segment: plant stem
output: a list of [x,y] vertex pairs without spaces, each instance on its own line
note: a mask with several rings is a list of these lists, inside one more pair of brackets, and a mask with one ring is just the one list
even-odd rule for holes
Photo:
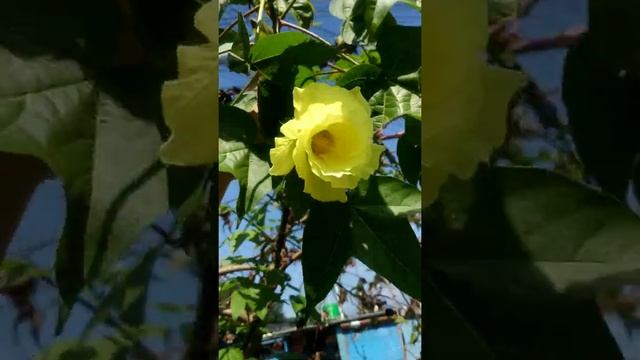
[[295,24],[294,24],[282,19],[279,21],[282,26],[285,26],[303,33],[317,40],[330,47],[334,46],[333,45],[323,38],[315,33]]

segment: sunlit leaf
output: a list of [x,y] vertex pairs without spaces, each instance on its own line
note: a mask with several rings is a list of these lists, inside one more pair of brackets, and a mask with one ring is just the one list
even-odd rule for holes
[[422,101],[420,96],[400,86],[393,86],[389,88],[381,90],[374,94],[369,100],[372,110],[375,114],[379,114],[374,117],[374,120],[378,126],[383,126],[388,122],[404,115],[408,115],[416,119],[421,119],[422,115]]
[[386,278],[402,291],[419,300],[421,299],[421,248],[407,219],[373,215],[357,210],[352,210],[353,228],[352,233],[354,244],[354,255],[372,270]]
[[420,191],[414,186],[410,185],[392,177],[382,176],[372,176],[369,180],[361,183],[358,190],[360,196],[354,200],[354,207],[362,211],[375,215],[390,215],[395,216],[404,215],[418,211],[422,208]]

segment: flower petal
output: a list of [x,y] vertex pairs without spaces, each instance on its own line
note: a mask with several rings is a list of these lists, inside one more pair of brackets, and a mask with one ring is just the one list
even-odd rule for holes
[[348,119],[355,121],[361,121],[366,120],[370,123],[370,115],[371,111],[369,106],[360,93],[359,88],[355,88],[350,91],[347,89],[322,83],[313,83],[303,88],[295,88],[293,92],[294,116],[299,119],[305,114],[312,104],[318,104],[331,105],[337,103],[341,104],[341,114],[348,115]]
[[293,154],[293,158],[298,175],[303,179],[305,183],[303,191],[309,194],[313,198],[320,201],[335,201],[346,202],[347,200],[346,194],[344,189],[339,189],[333,188],[329,182],[325,182],[314,174],[311,170],[304,147],[298,143],[295,147]]
[[275,137],[275,147],[270,150],[270,158],[273,165],[269,171],[270,175],[279,176],[283,176],[288,174],[294,166],[293,155],[293,151],[295,147],[296,140],[284,137]]
[[202,34],[206,36],[209,41],[214,44],[217,49],[218,43],[218,5],[216,1],[211,1],[204,4],[196,13],[194,19],[194,25]]
[[160,147],[160,157],[163,162],[174,165],[185,166],[210,165],[217,160],[217,142],[218,132],[216,120],[218,115],[217,86],[213,73],[201,72],[187,78],[165,82],[162,89],[163,114],[166,122],[172,133],[168,141]]
[[177,47],[178,69],[179,78],[185,78],[196,74],[199,72],[203,71],[211,73],[217,71],[218,67],[218,50],[211,45],[187,46],[181,46],[183,45]]

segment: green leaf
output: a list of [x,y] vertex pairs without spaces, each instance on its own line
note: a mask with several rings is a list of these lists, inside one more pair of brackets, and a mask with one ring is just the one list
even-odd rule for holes
[[226,141],[232,141],[241,142],[248,145],[255,143],[258,132],[255,122],[249,112],[240,108],[234,106],[222,105],[219,109],[219,120],[220,124],[219,139]]
[[429,336],[425,347],[426,351],[425,357],[432,358],[445,358],[449,357],[458,359],[471,358],[481,360],[494,360],[495,356],[483,338],[479,336],[468,322],[457,310],[454,306],[437,288],[431,281],[427,280],[426,284],[424,305],[427,310],[424,314],[424,321],[431,324],[438,331]]
[[405,89],[399,86],[393,86],[385,90],[381,90],[376,93],[370,98],[369,102],[372,108],[373,112],[380,115],[374,116],[374,121],[381,126],[392,120],[400,117],[406,115],[410,116],[416,119],[421,119],[422,104],[420,96]]
[[238,181],[246,185],[247,181],[249,164],[249,159],[250,153],[245,144],[238,142],[225,142],[219,139],[219,171],[233,174]]
[[293,311],[297,314],[304,310],[306,307],[306,298],[303,296],[295,295],[291,295],[289,298]]
[[0,62],[6,72],[0,90],[0,150],[33,155],[44,160],[63,181],[67,203],[67,217],[56,255],[56,277],[63,303],[60,312],[59,330],[77,294],[84,285],[88,269],[117,258],[137,237],[142,229],[167,209],[166,182],[160,168],[154,167],[149,181],[135,182],[140,169],[154,162],[161,139],[154,125],[133,117],[107,96],[98,92],[84,77],[79,66],[75,62],[53,60],[46,57],[32,60],[24,60],[14,56],[4,49],[0,49]]
[[303,235],[303,253],[302,266],[306,298],[307,302],[307,308],[312,308],[325,297],[340,275],[345,264],[351,254],[352,249],[350,231],[350,213],[348,205],[334,202],[329,203],[313,202]]
[[323,43],[314,40],[311,40],[288,47],[279,57],[257,63],[255,66],[265,78],[272,80],[288,87],[292,87],[296,78],[300,79],[306,73],[315,66],[324,66],[328,60],[336,56],[336,49]]
[[246,314],[246,310],[245,310],[247,303],[244,296],[239,291],[235,291],[231,294],[230,305],[233,320],[237,319]]
[[260,124],[265,137],[272,138],[278,135],[281,124],[293,117],[293,90],[292,86],[285,86],[270,80],[262,80],[258,86],[258,103]]
[[249,69],[247,63],[250,50],[250,41],[248,32],[242,14],[238,12],[238,25],[238,37],[235,39],[231,48],[231,52],[232,56],[229,57],[229,68],[233,71],[247,74]]
[[163,166],[158,160],[158,151],[161,140],[154,124],[135,117],[117,105],[110,97],[104,95],[99,97],[97,118],[92,190],[85,242],[85,275],[87,280],[95,279],[104,269],[110,268],[141,234],[144,227],[148,226],[168,210],[167,182]]
[[397,146],[397,153],[399,164],[406,181],[412,184],[416,184],[420,179],[420,174],[421,168],[420,164],[421,156],[421,122],[410,117],[405,117],[405,132],[398,141]]
[[2,67],[3,80],[0,86],[0,151],[14,153],[32,155],[43,160],[63,182],[67,193],[72,197],[84,195],[89,191],[95,125],[96,99],[93,87],[84,77],[82,70],[75,62],[55,60],[45,57],[29,60],[25,60],[15,56],[5,49],[0,47],[0,63]]
[[284,190],[286,203],[292,210],[294,218],[301,219],[308,211],[313,201],[309,194],[303,192],[304,186],[304,182],[297,174],[296,170],[294,168],[285,178]]
[[374,87],[376,82],[380,81],[381,68],[371,64],[361,64],[351,67],[348,71],[338,78],[336,85],[350,89],[358,86],[362,88],[366,91],[370,91],[369,87]]
[[[446,217],[461,217],[466,220],[462,227],[453,228],[445,222],[426,217],[424,228],[428,230],[430,253],[429,264],[449,274],[468,279],[479,286],[513,286],[513,290],[525,294],[543,296],[552,290],[560,292],[570,289],[588,290],[600,285],[615,285],[636,281],[640,274],[640,244],[636,241],[640,236],[640,221],[636,215],[611,197],[561,176],[544,170],[521,168],[498,168],[491,171],[483,171],[476,175],[473,192],[464,196],[456,195],[459,181],[450,181],[446,186],[447,197],[444,206],[451,209]],[[466,201],[469,195],[474,201],[468,206],[455,206],[455,202]],[[544,293],[540,290],[548,287],[547,280],[554,287]],[[539,274],[532,276],[532,267]]]
[[421,300],[421,248],[407,219],[387,216],[376,216],[354,209],[351,213],[353,224],[352,236],[354,243],[354,256],[378,274],[385,277],[399,289],[417,300]]
[[65,224],[58,247],[55,266],[59,289],[64,304],[60,311],[63,319],[75,300],[75,296],[83,286],[83,251],[86,222],[91,186],[92,156],[95,136],[96,94],[90,82],[86,81],[80,67],[73,61],[61,61],[46,57],[28,60],[17,57],[5,49],[0,47],[0,63],[2,67],[3,80],[0,85],[0,151],[32,155],[43,160],[63,182],[67,206]]
[[403,182],[393,177],[381,176],[372,176],[366,181],[361,182],[358,188],[359,195],[354,201],[354,207],[372,215],[384,215],[399,216],[417,212],[421,210],[421,193],[416,187]]
[[302,33],[290,31],[291,32],[283,32],[265,37],[258,40],[251,49],[249,53],[249,61],[254,65],[262,61],[265,61],[280,56],[284,51],[293,46],[301,44],[310,40],[310,38]]
[[272,184],[271,177],[269,174],[270,165],[268,160],[264,158],[264,154],[261,154],[262,158],[252,151],[249,156],[249,163],[247,181],[247,188],[245,204],[245,211],[248,211],[257,205],[260,200],[272,190]]
[[395,25],[384,29],[379,35],[376,47],[380,55],[382,68],[389,77],[395,78],[418,71],[421,65],[421,48],[422,44],[421,39],[421,27]]
[[241,349],[240,348],[232,347],[229,347],[219,350],[218,355],[218,359],[221,360],[244,360],[244,357]]

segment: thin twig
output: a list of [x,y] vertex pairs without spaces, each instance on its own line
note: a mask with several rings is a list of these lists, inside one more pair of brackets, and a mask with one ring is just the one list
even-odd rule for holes
[[303,33],[321,42],[330,47],[334,46],[333,45],[323,38],[315,33],[295,24],[289,22],[281,19],[279,21],[282,26],[285,26]]
[[276,239],[275,251],[274,258],[274,268],[281,268],[282,264],[282,252],[286,250],[286,246],[285,241],[288,234],[290,228],[291,214],[291,209],[288,207],[284,207],[282,210],[280,226],[278,232]]
[[398,139],[402,137],[405,133],[404,131],[400,131],[400,132],[392,134],[384,135],[384,134],[379,137],[379,140],[383,141],[384,140],[394,139]]
[[254,265],[248,264],[239,264],[235,265],[230,265],[218,268],[218,276],[222,276],[227,275],[231,273],[252,270],[256,268]]

